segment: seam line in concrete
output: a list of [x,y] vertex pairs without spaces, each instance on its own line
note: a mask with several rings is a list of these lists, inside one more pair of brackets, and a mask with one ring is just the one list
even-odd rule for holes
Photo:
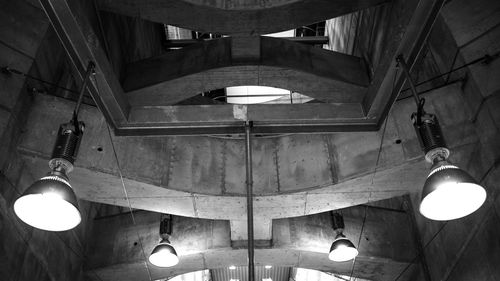
[[220,171],[221,169],[221,192],[222,194],[226,194],[225,178],[226,176],[225,170],[226,168],[226,156],[227,142],[224,140],[222,140],[222,161]]
[[278,151],[279,151],[278,145],[278,141],[276,139],[274,140],[273,141],[274,148],[273,150],[275,166],[276,177],[277,189],[278,193],[281,192],[280,178],[280,174],[279,169],[280,169],[279,160],[279,155]]

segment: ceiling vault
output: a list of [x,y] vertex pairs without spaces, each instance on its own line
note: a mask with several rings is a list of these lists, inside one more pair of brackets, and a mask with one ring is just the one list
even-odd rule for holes
[[[196,44],[175,52],[133,63],[127,66],[125,79],[122,85],[101,45],[99,33],[92,28],[91,19],[95,17],[95,10],[86,8],[80,1],[52,0],[41,0],[42,5],[76,68],[81,72],[90,60],[96,63],[95,83],[90,88],[91,95],[117,135],[194,135],[243,133],[244,121],[254,121],[254,133],[297,133],[377,130],[394,100],[396,91],[391,91],[395,63],[393,59],[399,53],[408,54],[408,64],[412,65],[418,57],[414,54],[420,49],[444,0],[384,1],[323,1],[319,0],[276,2],[276,7],[267,8],[247,7],[212,7],[204,1],[100,1],[100,8],[122,14],[129,14],[132,10],[141,12],[131,15],[140,17],[157,16],[150,19],[186,27],[199,28],[189,24],[197,22],[211,31],[239,35]],[[364,58],[328,51],[287,40],[255,36],[272,30],[262,30],[263,26],[278,26],[277,30],[284,28],[265,21],[272,19],[293,24],[294,27],[382,4],[390,6],[391,13],[380,36],[387,37],[379,65],[368,65]],[[283,87],[317,99],[321,103],[284,105],[174,105],[179,101],[210,89],[247,84]],[[204,23],[202,17],[179,11],[186,8],[224,14],[238,13],[230,24],[237,30],[233,33],[217,28],[217,20],[225,17],[210,17],[213,27]],[[182,14],[183,21],[173,22],[170,13]],[[301,10],[302,4],[311,7],[306,14]],[[280,14],[294,16],[287,20],[280,18]],[[245,27],[253,30],[250,35],[246,30],[237,27]],[[373,69],[374,75],[369,75],[369,69]],[[257,22],[250,19],[257,18]]]
[[90,0],[0,0],[0,142],[0,237],[0,276],[11,280],[160,281],[261,281],[424,280],[497,275],[487,261],[500,260],[500,244],[491,243],[500,233],[495,206],[500,204],[495,192],[500,117],[497,81],[499,52],[495,52],[500,19],[491,11],[499,11],[500,1],[392,0]]
[[271,33],[286,30],[313,23],[322,21],[388,2],[388,0],[363,0],[359,1],[343,0],[303,0],[299,1],[295,0],[282,1],[278,0],[264,1],[231,1],[231,3],[223,3],[228,1],[214,1],[192,0],[171,1],[139,0],[99,0],[99,5],[102,10],[134,17],[138,17],[155,22],[166,23],[198,31],[232,35],[238,35],[245,34],[250,35]]
[[[248,85],[259,85],[283,88],[302,93],[322,101],[341,103],[359,103],[361,95],[369,85],[367,67],[361,58],[293,42],[289,40],[269,37],[248,36],[244,37],[229,37],[201,42],[180,50],[129,64],[127,68],[123,86],[132,106],[151,105],[171,105],[199,93],[231,86]],[[327,82],[328,87],[324,87],[318,80]],[[279,74],[283,71],[288,71],[283,75]]]

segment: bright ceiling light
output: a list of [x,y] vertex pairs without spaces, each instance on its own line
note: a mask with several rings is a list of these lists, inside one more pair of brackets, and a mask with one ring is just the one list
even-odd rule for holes
[[272,278],[263,278],[262,281],[272,281]]
[[49,231],[64,231],[69,230],[77,226],[81,221],[81,217],[76,196],[69,182],[67,174],[73,170],[73,166],[81,137],[83,133],[83,123],[77,121],[73,121],[60,126],[56,142],[49,165],[52,171],[46,176],[33,183],[14,203],[14,212],[22,221],[36,228]]
[[420,213],[427,218],[434,220],[443,221],[456,219],[467,216],[480,208],[485,201],[487,195],[485,189],[478,184],[469,174],[455,166],[449,164],[442,160],[437,167],[433,168],[424,185],[420,207]]
[[228,268],[231,270],[235,270],[236,268],[236,266],[232,265]]
[[272,267],[272,265],[265,265],[265,269],[271,269]]
[[337,237],[339,238],[335,239],[331,246],[329,256],[328,256],[330,260],[337,262],[343,262],[348,261],[353,259],[358,255],[358,251],[352,242],[348,239],[344,237]]
[[336,237],[330,248],[330,251],[328,256],[330,260],[337,262],[343,262],[348,261],[353,259],[357,256],[359,252],[351,241],[344,236],[343,231],[345,227],[343,217],[338,213],[332,213],[333,228],[336,233]]
[[47,176],[42,178],[34,183],[26,190],[22,196],[15,201],[14,206],[14,211],[19,218],[24,222],[36,228],[49,231],[64,231],[69,230],[75,227],[81,222],[81,218],[76,197],[70,185],[66,176],[60,172],[53,172]]
[[67,174],[73,170],[73,165],[77,155],[84,129],[84,123],[78,120],[78,115],[85,90],[90,77],[94,71],[95,66],[93,62],[89,62],[80,90],[78,99],[73,112],[73,116],[70,122],[60,125],[49,165],[51,172],[46,176],[33,183],[14,203],[14,212],[24,222],[36,228],[49,231],[64,231],[69,230],[77,226],[81,221],[81,215],[79,211],[77,199],[68,179]]
[[436,115],[424,113],[423,106],[426,101],[422,99],[417,112],[412,115],[413,124],[423,150],[427,161],[433,164],[431,171],[423,187],[421,201],[419,209],[421,214],[425,217],[434,220],[443,221],[452,220],[464,217],[474,212],[482,206],[486,199],[486,190],[481,186],[466,172],[451,164],[447,160],[450,153],[446,146]]
[[426,160],[433,165],[430,173],[423,187],[421,201],[419,209],[421,214],[426,217],[433,220],[443,221],[457,219],[468,215],[474,212],[482,206],[486,199],[486,190],[466,172],[451,164],[447,160],[451,152],[447,147],[436,115],[426,113],[424,109],[425,99],[421,99],[418,94],[403,55],[398,55],[396,60],[403,71],[412,93],[418,110],[411,115],[411,119]]
[[164,214],[160,223],[160,235],[161,239],[158,245],[155,246],[149,257],[149,262],[158,267],[171,267],[177,265],[179,261],[179,259],[176,251],[172,244],[170,243],[169,238],[172,232],[172,219],[171,215]]
[[171,244],[168,239],[162,239],[158,245],[154,249],[149,257],[149,261],[154,265],[158,267],[171,267],[177,265],[179,261],[175,248]]

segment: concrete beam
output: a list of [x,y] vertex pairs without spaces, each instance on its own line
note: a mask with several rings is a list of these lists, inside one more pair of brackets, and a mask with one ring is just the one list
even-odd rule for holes
[[223,3],[227,1],[200,1],[184,0],[180,1],[132,0],[99,0],[99,5],[102,10],[134,17],[138,17],[152,21],[181,27],[197,31],[224,34],[264,34],[287,30],[333,18],[387,2],[387,0],[364,0],[358,1],[340,0],[330,1],[332,0],[272,1],[234,1]]
[[77,81],[83,81],[83,76],[86,71],[87,65],[91,60],[95,65],[95,73],[87,87],[93,99],[106,118],[109,124],[116,126],[126,121],[129,109],[129,105],[123,94],[123,91],[103,48],[100,43],[98,34],[93,30],[90,20],[89,10],[82,1],[50,0],[39,0],[42,6],[67,53],[71,61],[77,70]]
[[[361,58],[277,38],[249,36],[251,37],[242,37],[224,38],[206,41],[156,57],[133,63],[128,65],[123,87],[132,106],[149,105],[170,105],[181,101],[202,92],[233,86],[248,85],[261,85],[288,89],[325,102],[348,103],[360,103],[369,83],[367,68]],[[280,73],[283,69],[287,73]]]
[[[409,99],[396,104],[387,125],[378,166],[375,172],[382,132],[314,135],[292,135],[273,138],[255,138],[253,145],[254,184],[256,217],[265,220],[317,213],[397,196],[410,192],[418,192],[427,175],[428,167],[425,163],[408,116],[414,109],[413,101]],[[118,137],[112,136],[133,208],[203,218],[245,220],[244,156],[243,140],[235,138],[186,137]],[[96,108],[83,106],[81,118],[87,125],[80,149],[75,171],[69,175],[78,195],[84,199],[97,202],[127,206],[118,172],[105,121]],[[58,98],[40,95],[35,97],[32,109],[29,114],[25,132],[18,148],[23,154],[35,177],[43,176],[47,171],[47,161],[50,156],[58,124],[68,122],[74,103]],[[465,112],[464,104],[459,95],[459,85],[442,89],[426,97],[430,112],[441,113],[440,119],[446,139],[456,155],[469,153],[468,146],[478,141],[473,125],[464,114],[457,116],[454,112]],[[224,207],[215,209],[215,205]],[[400,144],[394,142],[401,139]]]
[[[138,241],[140,236],[147,256],[158,241],[157,231],[160,215],[148,212],[136,212],[135,217],[137,224],[133,226],[129,213],[96,220],[94,227],[94,239],[89,248],[93,250],[86,265],[87,272],[92,271],[103,280],[140,280],[147,279],[144,257]],[[334,263],[328,260],[327,253],[335,235],[332,228],[330,213],[325,213],[304,217],[274,220],[272,248],[256,250],[256,265],[271,264],[275,266],[301,267],[349,275],[352,263]],[[228,222],[187,218],[174,216],[171,241],[175,246],[180,258],[180,263],[173,268],[161,269],[149,264],[154,280],[164,278],[192,271],[225,267],[232,265],[246,265],[246,249],[231,249]],[[367,208],[366,219],[361,243],[358,248],[360,252],[354,271],[354,276],[372,280],[393,279],[415,255],[406,213],[392,212],[379,209]],[[357,207],[343,210],[346,226],[345,234],[357,243],[363,223],[365,207]],[[393,225],[398,225],[398,229],[394,230]]]
[[[371,173],[358,178],[327,186],[290,194],[281,194],[255,197],[254,208],[255,221],[306,215],[338,209],[399,196],[412,192],[419,192],[428,173],[426,165],[422,160],[378,172],[374,175]],[[132,208],[191,217],[246,221],[246,202],[244,196],[207,195],[194,192],[177,191],[125,178],[125,184]],[[70,175],[71,182],[78,197],[85,200],[101,203],[128,207],[128,203],[125,197],[120,178],[114,175],[86,168],[77,167]],[[27,166],[35,176],[43,176],[47,171],[47,158],[36,157],[33,151],[21,150],[24,155]]]
[[400,54],[404,55],[410,68],[417,64],[417,60],[435,21],[446,0],[413,1],[401,0],[393,0],[392,5],[388,28],[385,35],[388,39],[384,44],[380,62],[376,67],[374,71],[373,78],[363,101],[363,106],[368,116],[378,116],[380,125],[388,114],[404,85],[406,77],[397,69],[396,57]]

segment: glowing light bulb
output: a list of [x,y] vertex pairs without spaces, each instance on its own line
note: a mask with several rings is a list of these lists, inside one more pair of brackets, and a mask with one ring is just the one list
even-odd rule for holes
[[336,262],[343,262],[348,261],[353,259],[358,255],[358,251],[352,242],[348,239],[344,237],[340,237],[335,240],[332,244],[329,255],[329,259]]
[[167,239],[163,239],[153,250],[149,257],[149,261],[154,265],[160,267],[171,267],[176,265],[180,261],[174,248]]
[[485,201],[487,195],[485,189],[476,182],[469,174],[455,166],[447,164],[439,166],[433,169],[427,179],[423,189],[421,202],[419,210],[422,215],[430,219],[441,221],[457,219],[468,215],[480,208]]
[[69,230],[77,226],[81,221],[81,216],[78,207],[76,196],[66,178],[62,175],[50,175],[40,179],[33,184],[24,192],[22,196],[15,201],[14,206],[14,211],[19,218],[26,223],[36,228],[49,231],[64,231]]

